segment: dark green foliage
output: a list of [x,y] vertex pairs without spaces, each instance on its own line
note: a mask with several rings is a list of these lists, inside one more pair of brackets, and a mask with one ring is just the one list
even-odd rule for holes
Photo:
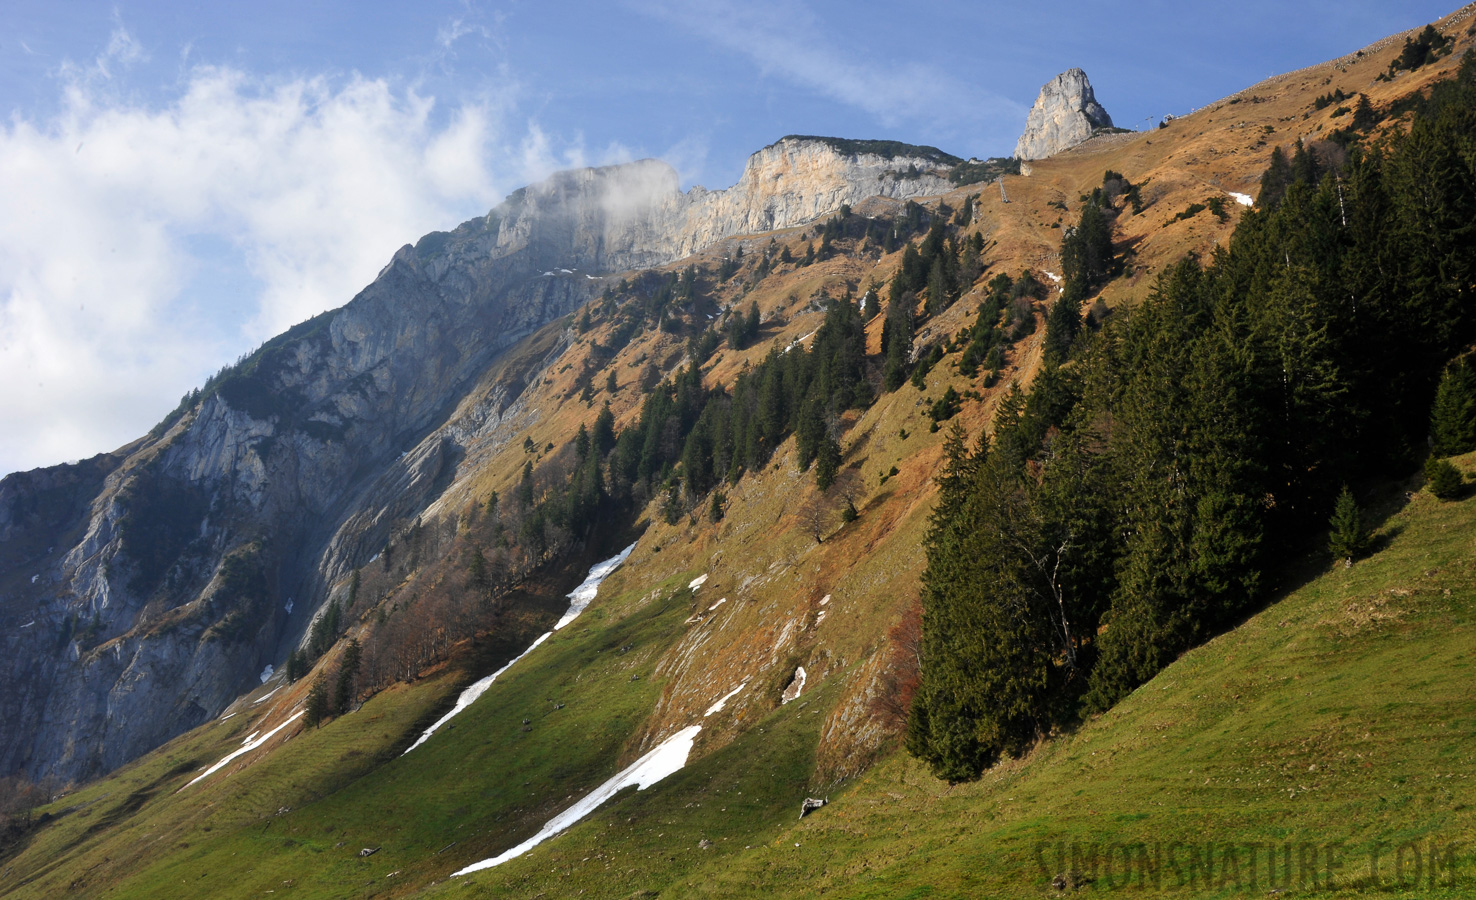
[[260,543],[252,543],[236,550],[223,559],[217,574],[218,589],[208,597],[208,610],[217,619],[203,635],[206,640],[244,641],[252,638],[264,623],[273,606],[267,575],[267,566]]
[[[1028,396],[1014,387],[999,402],[992,446],[970,451],[952,434],[927,547],[921,684],[908,728],[908,747],[944,778],[963,779],[1080,712],[1106,709],[1191,647],[1244,616],[1259,600],[1266,570],[1310,551],[1344,485],[1410,467],[1437,421],[1464,421],[1455,363],[1440,414],[1431,416],[1444,364],[1476,340],[1476,308],[1468,302],[1476,268],[1476,156],[1468,152],[1476,124],[1476,74],[1465,62],[1457,79],[1434,87],[1408,132],[1377,148],[1353,147],[1336,177],[1303,146],[1290,161],[1278,150],[1263,182],[1261,207],[1242,214],[1230,244],[1205,265],[1190,257],[1161,274],[1148,300],[1107,320],[1091,339],[1075,344],[1072,366],[1043,368]],[[1350,494],[1337,502],[1331,539],[1337,552],[1356,548],[1363,529]],[[1450,463],[1436,458],[1426,470],[1432,493],[1459,496],[1464,479]]]
[[1229,215],[1225,207],[1225,201],[1223,197],[1215,196],[1207,199],[1205,204],[1211,213],[1222,222],[1228,221]]
[[1345,486],[1337,499],[1329,525],[1329,548],[1335,559],[1352,561],[1363,555],[1367,551],[1368,535],[1357,503],[1350,490]]
[[331,710],[339,716],[350,711],[357,696],[356,681],[361,662],[362,651],[357,639],[350,641],[345,649],[339,664]]
[[295,649],[289,655],[286,667],[286,678],[289,683],[294,683],[306,675],[309,670],[309,662],[304,652],[300,649]]
[[941,361],[945,354],[942,345],[935,344],[917,360],[910,377],[911,384],[919,390],[926,390],[926,377],[935,365]]
[[1431,429],[1432,452],[1437,456],[1451,456],[1476,450],[1476,362],[1468,353],[1451,362],[1445,369],[1437,390],[1431,414]]
[[821,439],[817,452],[815,465],[816,469],[816,485],[822,491],[826,491],[834,484],[841,464],[841,453],[839,445],[835,439],[826,433]]
[[1366,95],[1360,94],[1359,99],[1353,110],[1354,115],[1352,123],[1353,129],[1357,131],[1366,131],[1379,123],[1379,117]]
[[1191,218],[1202,212],[1207,208],[1205,204],[1197,203],[1191,203],[1191,204],[1173,218],[1171,222],[1183,221]]
[[1020,160],[1014,157],[992,158],[982,161],[971,160],[957,164],[950,171],[948,177],[953,184],[960,187],[972,184],[991,182],[1004,175],[1018,175],[1020,171]]
[[1427,485],[1432,495],[1442,500],[1450,500],[1458,498],[1463,491],[1464,480],[1459,470],[1447,460],[1432,457],[1425,465],[1424,472]]
[[340,633],[342,611],[336,598],[331,600],[324,612],[315,619],[310,630],[309,650],[310,658],[320,657],[335,643]]
[[916,296],[909,291],[896,296],[888,305],[881,338],[883,361],[883,388],[888,391],[896,390],[906,381],[910,372],[916,302]]
[[1350,98],[1340,87],[1334,91],[1320,96],[1315,99],[1313,105],[1314,110],[1322,110],[1336,102],[1340,102]]
[[1100,206],[1090,202],[1082,208],[1078,225],[1067,232],[1062,241],[1061,257],[1064,293],[1077,301],[1084,299],[1107,278],[1118,271],[1118,263],[1113,252],[1110,221]]
[[726,327],[729,347],[735,350],[741,350],[746,348],[757,338],[760,328],[760,314],[756,303],[751,303],[746,315],[735,313],[728,315]]
[[1452,41],[1435,30],[1432,25],[1427,25],[1422,32],[1413,39],[1406,38],[1400,54],[1390,63],[1389,74],[1391,75],[1401,70],[1412,71],[1434,61],[1449,51]]
[[1261,177],[1261,188],[1256,203],[1259,208],[1265,211],[1274,211],[1280,204],[1288,188],[1292,182],[1292,174],[1290,164],[1280,147],[1275,147],[1272,152],[1270,164]]
[[1063,271],[1062,289],[1047,320],[1045,359],[1048,365],[1058,365],[1066,359],[1081,328],[1081,305],[1104,281],[1119,270],[1119,263],[1113,252],[1108,215],[1099,204],[1103,197],[1100,190],[1082,209],[1078,225],[1068,230],[1062,240],[1061,259]]
[[316,728],[327,718],[330,712],[329,699],[327,690],[320,677],[310,688],[305,705],[304,723],[305,727]]
[[726,496],[720,491],[713,491],[709,507],[708,517],[710,522],[715,523],[719,522],[723,519],[725,512]]
[[979,304],[977,317],[967,333],[967,341],[958,363],[959,371],[966,376],[973,377],[981,365],[997,370],[1003,361],[1003,350],[1014,340],[1013,331],[1003,316],[1017,298],[1014,292],[1016,284],[1007,274],[1001,273],[988,282],[989,291],[984,301]]
[[940,398],[929,405],[926,414],[935,424],[949,420],[961,410],[961,397],[953,387],[949,386]]

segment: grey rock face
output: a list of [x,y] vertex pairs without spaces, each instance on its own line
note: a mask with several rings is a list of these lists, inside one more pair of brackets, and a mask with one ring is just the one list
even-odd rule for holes
[[730,236],[798,225],[874,195],[909,199],[950,189],[936,159],[847,151],[833,142],[785,139],[751,157],[740,182],[725,191],[681,190],[675,170],[656,160],[560,173],[517,192],[486,215],[401,248],[377,278],[351,302],[277,336],[167,428],[91,462],[12,475],[0,482],[0,771],[85,779],[108,771],[218,714],[300,641],[333,584],[382,549],[394,526],[430,510],[459,470],[523,429],[537,412],[524,408],[520,384],[481,385],[480,377],[508,347],[597,294],[605,274],[674,261]]
[[1089,139],[1095,128],[1112,127],[1112,120],[1104,108],[1097,102],[1090,82],[1082,68],[1071,68],[1044,85],[1028,116],[1025,130],[1019,139],[1014,155],[1021,160],[1043,159]]

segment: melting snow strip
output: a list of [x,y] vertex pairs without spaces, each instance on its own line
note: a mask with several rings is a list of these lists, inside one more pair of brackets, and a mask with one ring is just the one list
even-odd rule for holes
[[304,714],[305,710],[299,710],[275,728],[258,738],[259,732],[255,732],[247,738],[242,747],[232,752],[191,781],[185,787],[190,787],[222,768],[237,758],[255,749],[268,741],[276,734]]
[[520,654],[497,671],[475,682],[462,691],[454,707],[423,732],[418,738],[402,755],[407,754],[425,742],[431,735],[452,718],[466,709],[484,693],[498,677],[531,652],[551,636],[552,631],[542,635]]
[[1239,204],[1243,206],[1250,207],[1254,205],[1254,199],[1247,194],[1235,192],[1228,192],[1231,197]]
[[702,586],[708,579],[708,575],[704,573],[691,581],[688,586],[689,590],[695,590]]
[[747,684],[747,680],[717,701],[704,712],[704,718],[709,717],[723,710],[728,700],[743,690]]
[[584,582],[568,595],[571,601],[568,610],[555,626],[554,631],[562,629],[580,615],[594,599],[602,581],[624,562],[637,545],[633,543],[617,555],[593,567]]
[[236,715],[235,711],[220,717],[219,721],[224,721]]
[[263,702],[269,698],[281,689],[280,684],[279,686],[256,700],[252,702],[255,705]]
[[634,786],[641,791],[678,771],[685,765],[694,741],[703,726],[693,725],[678,731],[632,764],[546,823],[535,835],[497,856],[472,864],[454,873],[450,877],[459,877],[496,866],[521,855],[576,824],[625,787]]
[[[627,559],[636,546],[634,542],[619,554],[592,567],[586,579],[568,596],[571,601],[569,608],[556,625],[554,631],[562,628],[574,620],[594,599],[603,580]],[[497,671],[481,679],[464,689],[452,709],[423,732],[412,745],[403,752],[402,756],[424,743],[434,732],[481,697],[497,678],[553,635],[553,631],[542,635],[520,654]]]
[[728,598],[724,597],[715,602],[712,606],[709,607],[707,611],[710,612],[714,611],[725,602]]

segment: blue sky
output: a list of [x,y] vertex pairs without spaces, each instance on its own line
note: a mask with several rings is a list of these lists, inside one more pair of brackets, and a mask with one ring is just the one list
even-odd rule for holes
[[1132,128],[1203,105],[1269,75],[1325,60],[1451,12],[1455,3],[1310,0],[1306,2],[937,2],[913,5],[822,0],[611,0],[607,2],[384,2],[116,3],[9,0],[0,9],[0,380],[0,474],[110,450],[145,432],[192,386],[282,328],[351,299],[400,245],[483,212],[513,189],[557,169],[655,156],[671,161],[686,183],[725,188],[738,178],[747,154],[790,132],[931,143],[964,157],[1009,154],[1040,85],[1067,67],[1082,66],[1117,124]]

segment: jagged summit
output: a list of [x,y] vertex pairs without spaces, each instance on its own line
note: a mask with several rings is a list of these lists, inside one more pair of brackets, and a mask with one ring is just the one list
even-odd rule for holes
[[1024,160],[1041,159],[1065,150],[1090,138],[1097,128],[1112,127],[1111,117],[1097,101],[1088,77],[1082,69],[1074,67],[1062,73],[1044,85],[1028,116],[1025,130],[1017,143],[1014,157]]

